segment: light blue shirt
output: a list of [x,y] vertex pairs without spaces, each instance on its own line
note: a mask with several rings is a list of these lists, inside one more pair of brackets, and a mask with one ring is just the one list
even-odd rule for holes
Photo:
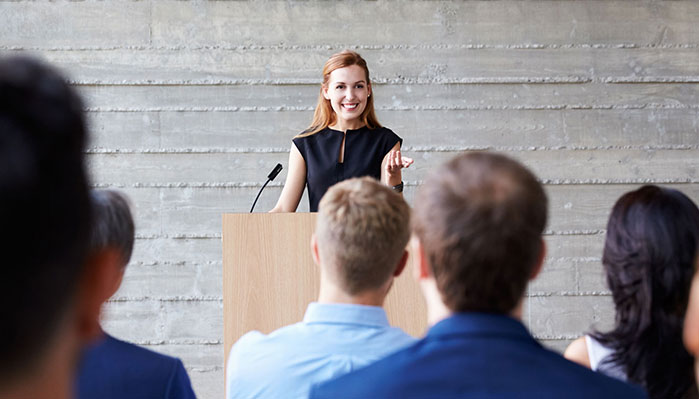
[[236,342],[232,348],[228,359],[226,385],[227,398],[307,398],[310,386],[363,367],[417,341],[400,329],[390,326],[384,309],[380,307],[345,304],[328,304],[310,303],[302,322],[283,327],[267,335],[254,331],[247,333]]

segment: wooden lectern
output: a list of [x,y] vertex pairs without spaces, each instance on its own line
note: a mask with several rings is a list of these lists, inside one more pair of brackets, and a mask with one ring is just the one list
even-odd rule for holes
[[[286,325],[301,321],[308,303],[317,299],[319,282],[319,271],[312,259],[310,251],[310,238],[315,228],[316,213],[291,213],[283,214],[253,213],[249,214],[223,214],[223,289],[224,311],[224,347],[226,360],[233,343],[247,331],[256,330],[267,333]],[[390,323],[417,337],[422,336],[426,329],[426,310],[423,297],[412,275],[412,257],[403,273],[396,281],[385,303]]]

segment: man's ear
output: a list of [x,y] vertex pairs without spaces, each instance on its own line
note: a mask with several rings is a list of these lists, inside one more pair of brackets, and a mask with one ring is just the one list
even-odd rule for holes
[[77,311],[79,333],[82,339],[86,341],[96,338],[101,332],[99,321],[102,304],[118,289],[123,273],[120,252],[115,249],[108,248],[89,255],[80,283],[76,305]]
[[400,275],[404,270],[408,260],[409,256],[408,250],[404,250],[402,257],[401,257],[393,274],[393,277],[399,277]]
[[537,261],[530,275],[529,280],[534,280],[539,274],[543,268],[545,261],[547,250],[546,244],[543,238],[541,240],[541,247],[539,256]]
[[320,265],[320,260],[318,247],[317,238],[314,232],[311,237],[311,243],[310,241],[311,247],[311,252],[313,260],[317,265]]
[[432,276],[429,263],[425,254],[423,245],[417,236],[413,236],[411,240],[412,252],[414,269],[413,267],[413,277],[418,281],[426,279]]

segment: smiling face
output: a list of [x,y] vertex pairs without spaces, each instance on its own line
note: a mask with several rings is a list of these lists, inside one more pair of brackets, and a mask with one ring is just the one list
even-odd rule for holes
[[334,70],[331,74],[328,82],[323,91],[325,98],[330,101],[331,105],[336,117],[336,122],[335,126],[341,130],[361,128],[363,123],[360,118],[366,107],[368,98],[371,92],[371,87],[366,77],[364,70],[358,65],[352,65]]

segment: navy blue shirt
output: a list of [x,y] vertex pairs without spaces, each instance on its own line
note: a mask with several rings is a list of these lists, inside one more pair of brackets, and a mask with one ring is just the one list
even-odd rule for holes
[[196,398],[191,386],[190,381],[182,362],[178,359],[157,353],[135,345],[118,340],[106,334],[104,339],[86,349],[81,362],[76,386],[78,399],[161,399],[183,399]]
[[331,186],[341,181],[355,177],[370,176],[381,180],[381,164],[384,158],[396,143],[402,143],[402,139],[386,127],[371,129],[363,127],[356,130],[347,130],[343,163],[338,163],[344,132],[327,128],[310,136],[293,138],[293,142],[303,157],[306,165],[306,182],[308,190],[310,207],[310,212],[317,212],[320,199]]

